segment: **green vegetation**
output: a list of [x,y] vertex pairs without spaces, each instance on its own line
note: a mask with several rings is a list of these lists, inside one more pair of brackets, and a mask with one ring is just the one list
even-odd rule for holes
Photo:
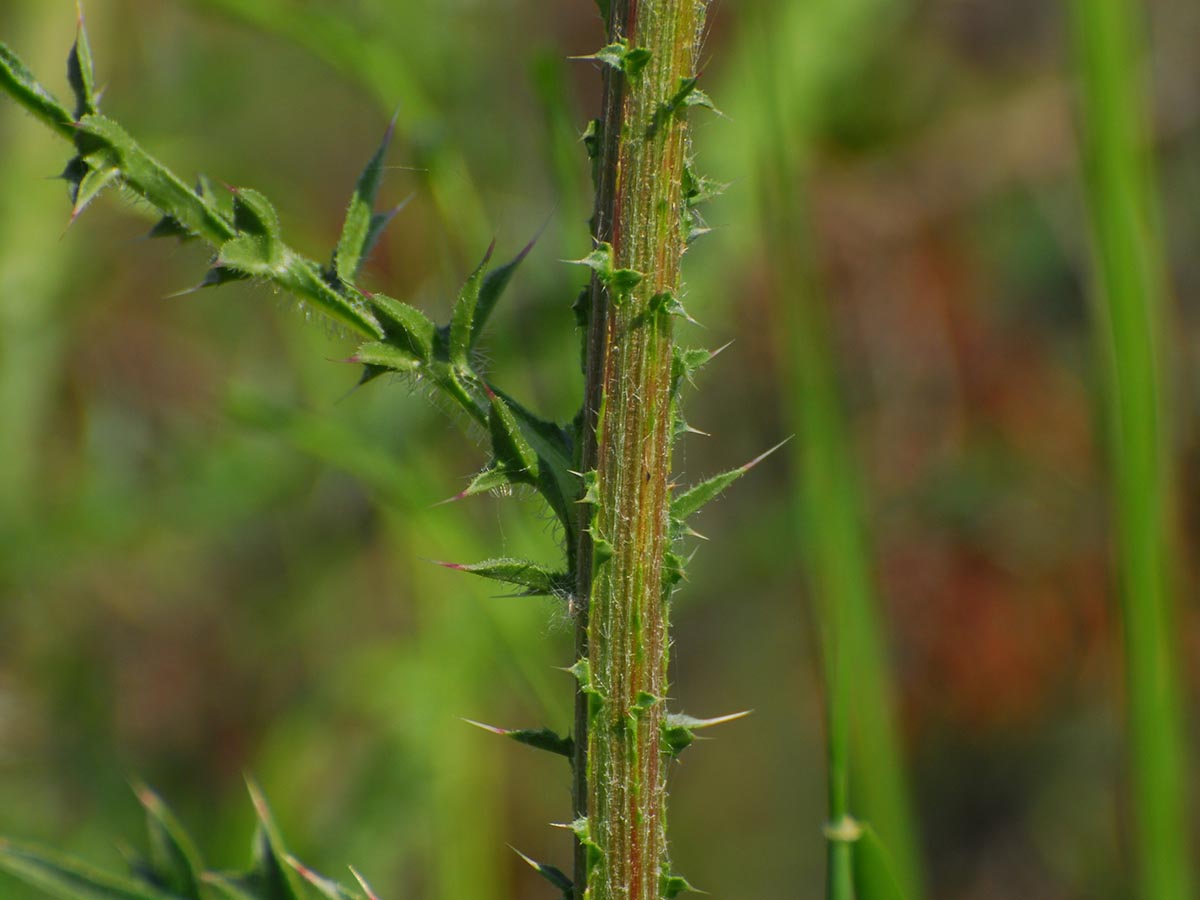
[[[117,0],[94,8],[59,80],[69,5],[13,0],[1,6],[0,131],[0,835],[0,894],[8,900],[312,900],[381,897],[671,898],[695,885],[718,896],[1160,898],[1191,896],[1195,862],[1188,732],[1195,708],[1195,569],[1195,328],[1200,144],[1193,12],[1163,3],[1149,35],[1138,2],[1027,7],[872,0],[760,0],[725,6],[682,0],[570,4],[300,0]],[[111,841],[149,824],[144,852]],[[678,709],[755,709],[709,719]],[[1079,264],[1090,227],[1094,264]],[[705,402],[680,404],[697,383]]]
[[[489,436],[491,460],[455,500],[523,485],[541,496],[561,529],[564,563],[560,570],[509,557],[450,567],[565,602],[577,630],[575,733],[566,738],[544,730],[499,731],[525,744],[567,756],[574,770],[576,859],[573,880],[545,863],[534,867],[568,896],[670,898],[691,887],[667,863],[665,766],[692,740],[691,729],[716,723],[667,714],[668,602],[685,566],[673,548],[686,536],[686,520],[749,467],[711,479],[669,501],[670,445],[686,431],[678,412],[680,389],[710,354],[678,351],[672,339],[672,317],[681,316],[679,264],[707,192],[691,165],[686,118],[689,107],[711,104],[697,86],[696,57],[704,21],[704,5],[696,0],[643,5],[619,3],[605,12],[609,44],[591,58],[606,65],[604,114],[588,129],[595,172],[594,250],[579,262],[592,270],[592,285],[578,305],[579,324],[587,330],[582,363],[587,376],[583,410],[569,426],[542,419],[496,387],[479,367],[476,350],[487,323],[532,242],[507,264],[490,268],[493,244],[459,291],[448,323],[438,327],[417,307],[359,287],[360,270],[396,211],[375,211],[392,128],[357,180],[331,262],[325,267],[284,243],[278,212],[264,194],[230,186],[228,203],[204,175],[193,189],[148,153],[116,122],[100,114],[92,54],[82,19],[67,65],[74,110],[62,106],[13,53],[0,44],[0,84],[24,107],[76,146],[65,172],[76,218],[108,187],[121,186],[162,214],[149,237],[203,240],[217,253],[202,288],[255,279],[281,288],[364,339],[348,361],[363,366],[362,384],[392,371],[424,380]],[[201,899],[200,878],[188,866],[186,891],[160,871],[137,871],[130,882],[88,874],[22,847],[0,852],[0,866],[69,897],[85,891]],[[214,880],[217,890],[253,900],[299,897],[299,883],[272,858],[237,883]]]
[[1130,741],[1130,766],[1139,857],[1139,895],[1149,898],[1182,898],[1192,896],[1188,799],[1176,642],[1174,600],[1177,563],[1173,552],[1174,480],[1163,373],[1170,370],[1170,355],[1161,332],[1170,316],[1164,290],[1165,272],[1151,168],[1146,159],[1147,123],[1141,67],[1141,16],[1134,2],[1094,4],[1076,2],[1071,9],[1081,88],[1081,127],[1094,246],[1096,290],[1103,328],[1098,338],[1107,366],[1106,414],[1113,482],[1114,521],[1123,626]]

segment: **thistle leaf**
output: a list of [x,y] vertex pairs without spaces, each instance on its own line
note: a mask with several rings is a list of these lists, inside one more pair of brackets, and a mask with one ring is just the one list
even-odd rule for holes
[[673,757],[677,756],[696,740],[696,731],[733,721],[749,715],[751,711],[748,710],[709,719],[700,719],[683,714],[673,713],[666,716],[662,725],[662,743],[664,752]]
[[730,342],[717,349],[712,351],[702,348],[683,348],[676,346],[673,351],[671,392],[673,396],[677,396],[684,379],[694,387],[695,383],[694,379],[697,372],[733,343]]
[[77,36],[68,59],[68,80],[76,99],[75,119],[80,119],[84,116],[96,114],[98,110],[94,84],[94,68],[91,50],[85,26],[81,7],[77,16]]
[[135,785],[135,793],[146,810],[150,849],[149,862],[158,882],[173,895],[186,900],[203,900],[198,879],[202,868],[199,854],[190,836],[178,820],[157,794],[144,785]]
[[467,369],[474,330],[474,321],[481,288],[495,245],[494,240],[489,246],[481,262],[468,278],[459,293],[453,312],[449,332],[449,355],[451,364]]
[[699,75],[680,78],[676,92],[668,101],[668,105],[673,112],[690,105],[695,105],[691,100],[697,93],[704,94],[698,90]]
[[599,156],[602,125],[601,120],[597,119],[592,119],[580,137],[581,142],[584,144],[587,155],[589,159],[595,159]]
[[614,292],[614,299],[619,302],[620,297],[633,289],[643,278],[642,273],[626,268],[618,269],[614,268],[612,244],[605,242],[599,242],[596,248],[584,258],[568,261],[574,264],[583,265],[592,269],[600,281]]
[[0,869],[28,884],[62,900],[178,900],[170,894],[131,880],[100,871],[80,862],[37,848],[0,839]]
[[651,297],[648,303],[647,309],[650,314],[655,315],[675,316],[683,319],[692,324],[699,324],[688,312],[677,296],[671,292],[660,292]]
[[119,179],[120,171],[115,167],[101,163],[94,167],[89,164],[88,171],[73,188],[73,198],[74,202],[71,217],[72,223],[79,217],[86,208],[105,188]]
[[198,288],[216,287],[235,282],[247,280],[250,276],[242,271],[220,265],[214,265],[208,271]]
[[416,370],[424,361],[406,348],[383,342],[368,342],[360,345],[348,362],[359,363],[367,366],[402,372]]
[[380,145],[358,178],[353,196],[348,207],[341,234],[334,256],[334,267],[337,277],[346,284],[353,284],[367,254],[378,235],[391,216],[385,213],[379,222],[373,211],[382,178],[384,159],[393,135],[396,119],[392,118]]
[[40,84],[20,59],[4,44],[0,42],[0,88],[13,96],[15,100],[63,136],[70,138],[74,137],[74,117],[45,87]]
[[278,215],[269,200],[259,192],[248,189],[239,189],[234,192],[234,224],[239,235],[221,245],[219,257],[220,264],[238,269],[251,275],[270,276],[277,275],[284,266],[284,254]]
[[527,483],[524,479],[515,476],[493,460],[489,465],[475,475],[466,488],[458,494],[441,502],[448,503],[485,493],[509,490],[513,485]]
[[550,883],[563,892],[563,897],[569,899],[572,895],[574,885],[571,879],[564,873],[556,867],[540,863],[527,856],[515,848],[511,848],[519,857]]
[[539,473],[539,457],[525,436],[512,411],[503,398],[489,389],[488,396],[490,402],[489,428],[494,456],[508,472],[535,481]]
[[234,224],[209,200],[187,186],[160,163],[147,154],[116,122],[101,115],[89,115],[81,118],[75,133],[76,144],[82,156],[89,157],[98,150],[110,154],[112,163],[117,166],[130,187],[162,212],[170,214],[190,231],[219,246],[236,235]]
[[690,159],[684,168],[683,177],[683,194],[687,207],[691,209],[717,197],[726,189],[727,185],[696,173],[696,172]]
[[672,500],[670,513],[673,523],[680,524],[709,502],[724,492],[730,485],[763,460],[784,445],[785,440],[744,465],[713,477],[692,487]]
[[699,893],[704,893],[690,884],[684,876],[663,874],[660,879],[660,894],[663,900],[673,900],[681,894],[686,892]]
[[478,343],[488,320],[516,270],[531,251],[547,225],[544,225],[515,257],[507,263],[487,273],[480,287],[473,319],[470,342],[472,347]]
[[506,729],[467,719],[463,719],[468,723],[496,735],[507,737],[521,744],[566,757],[569,761],[573,759],[574,743],[570,736],[562,737],[548,728],[536,729]]
[[385,336],[382,328],[367,307],[365,300],[350,298],[331,287],[317,264],[289,253],[284,265],[277,271],[269,273],[269,277],[279,286],[302,298],[312,301],[328,315],[352,327],[355,331],[381,339]]
[[556,572],[531,561],[512,558],[499,558],[474,564],[461,564],[442,562],[437,563],[446,568],[471,574],[527,589],[527,596],[560,596],[569,590],[571,583],[568,573]]
[[381,294],[366,295],[383,320],[389,343],[410,351],[412,355],[425,362],[429,361],[433,358],[436,326],[424,313],[410,305]]
[[595,53],[584,56],[571,57],[578,60],[595,60],[615,68],[631,78],[637,77],[650,61],[651,53],[648,49],[640,47],[630,47],[626,39],[622,39],[616,42],[608,44]]

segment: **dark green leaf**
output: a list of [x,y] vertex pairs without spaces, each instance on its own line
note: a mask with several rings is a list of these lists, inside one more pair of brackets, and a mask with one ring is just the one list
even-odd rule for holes
[[544,878],[563,892],[564,898],[568,898],[572,895],[573,883],[571,879],[560,870],[555,867],[537,862],[514,848],[512,848],[517,855]]
[[573,759],[574,745],[573,740],[570,736],[562,737],[548,728],[536,729],[505,729],[472,720],[466,719],[468,723],[496,735],[507,737],[519,743],[538,749],[564,756],[569,760]]

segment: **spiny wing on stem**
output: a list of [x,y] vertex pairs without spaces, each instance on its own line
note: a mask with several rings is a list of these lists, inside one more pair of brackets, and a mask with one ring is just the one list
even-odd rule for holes
[[528,596],[551,596],[560,597],[569,592],[572,582],[570,574],[555,571],[531,561],[511,558],[499,558],[474,564],[439,562],[441,566],[457,571],[464,572],[525,589]]
[[548,728],[534,729],[507,729],[468,719],[463,720],[469,724],[495,735],[506,737],[530,747],[566,757],[568,761],[572,760],[574,749],[573,739],[569,736],[563,737]]
[[697,739],[696,731],[737,720],[750,714],[749,710],[707,719],[702,719],[679,713],[668,713],[662,724],[662,749],[670,756],[677,756]]
[[574,884],[568,876],[556,867],[538,862],[515,848],[511,848],[517,855],[540,875],[561,891],[563,900],[572,900]]
[[671,521],[674,528],[681,529],[686,520],[709,502],[721,495],[730,485],[763,460],[784,445],[785,440],[744,465],[712,477],[690,488],[673,499],[670,510]]

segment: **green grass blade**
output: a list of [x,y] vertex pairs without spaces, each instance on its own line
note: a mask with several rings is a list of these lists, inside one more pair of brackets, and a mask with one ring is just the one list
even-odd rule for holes
[[1187,823],[1188,790],[1172,604],[1171,464],[1164,412],[1164,366],[1165,262],[1157,227],[1151,159],[1147,156],[1149,111],[1141,71],[1143,21],[1137,4],[1128,0],[1075,0],[1070,8],[1081,95],[1081,126],[1104,354],[1108,368],[1106,411],[1109,431],[1120,595],[1124,634],[1132,792],[1138,861],[1137,895],[1148,900],[1179,900],[1194,896],[1189,847],[1193,846]]
[[[879,618],[854,450],[843,410],[824,299],[809,260],[811,242],[805,211],[791,199],[801,196],[801,179],[819,123],[819,112],[835,76],[849,61],[809,61],[800,73],[787,74],[794,52],[790,36],[804,20],[784,11],[783,23],[763,20],[760,42],[747,50],[756,54],[761,89],[776,102],[767,104],[757,132],[764,181],[760,188],[763,239],[770,252],[783,318],[781,333],[783,357],[791,362],[789,414],[798,437],[794,445],[794,464],[800,474],[795,502],[814,597],[821,598],[817,614],[822,635],[828,725],[829,815],[833,835],[853,812],[873,822],[894,853],[893,874],[882,870],[875,855],[858,852],[854,841],[831,839],[828,846],[829,898],[888,897],[894,880],[910,898],[922,897],[922,869],[894,713],[883,625]],[[838,5],[815,17],[822,28],[831,36],[878,26],[869,13],[881,13],[887,4],[864,2]],[[810,29],[805,41],[822,46]]]

